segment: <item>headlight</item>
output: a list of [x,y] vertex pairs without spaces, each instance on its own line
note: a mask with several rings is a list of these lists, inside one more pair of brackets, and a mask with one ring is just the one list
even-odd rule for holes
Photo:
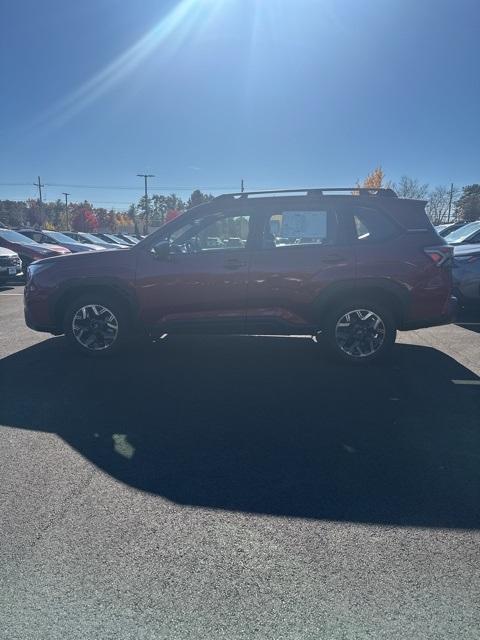
[[51,263],[47,262],[48,263],[43,263],[43,261],[39,261],[41,262],[35,262],[28,266],[27,271],[27,276],[29,280],[33,275],[38,275],[39,272],[48,269],[51,265],[52,267]]

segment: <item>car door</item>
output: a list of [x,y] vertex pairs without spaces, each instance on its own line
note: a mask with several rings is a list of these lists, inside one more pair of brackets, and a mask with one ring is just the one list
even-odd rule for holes
[[[205,216],[191,217],[185,222],[168,226],[168,235],[157,235],[158,242],[170,241],[171,251],[164,259],[158,259],[152,251],[154,247],[150,244],[138,247],[136,286],[140,305],[142,322],[156,332],[189,332],[236,333],[245,331],[246,301],[250,255],[249,239],[251,222],[249,216],[239,212],[217,212]],[[229,246],[228,239],[241,238],[241,246]]]
[[309,200],[302,201],[297,202],[287,201],[282,205],[269,205],[263,215],[263,222],[259,223],[259,239],[252,252],[247,307],[247,332],[252,333],[311,333],[316,329],[315,302],[328,287],[341,281],[353,280],[355,276],[355,263],[354,254],[344,233],[342,217],[330,206]]

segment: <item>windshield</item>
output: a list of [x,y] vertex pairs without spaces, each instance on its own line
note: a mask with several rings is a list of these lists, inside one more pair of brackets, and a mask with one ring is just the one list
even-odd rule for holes
[[98,237],[97,237],[85,232],[81,232],[83,233],[80,233],[81,237],[85,239],[89,242],[93,244],[98,244],[107,245],[107,246],[111,244]]
[[71,243],[73,239],[69,237],[60,232],[52,231],[48,231],[45,235],[49,238],[50,238],[57,241],[57,242],[62,243],[66,242]]
[[469,223],[452,232],[446,236],[447,243],[453,244],[462,242],[468,238],[471,235],[477,231],[480,231],[480,221]]
[[17,243],[26,244],[31,244],[35,245],[39,244],[29,237],[14,231],[10,230],[6,230],[0,229],[0,237],[8,241]]

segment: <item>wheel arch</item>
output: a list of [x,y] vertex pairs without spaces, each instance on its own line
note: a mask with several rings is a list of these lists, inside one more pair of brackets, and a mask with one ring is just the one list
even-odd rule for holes
[[400,328],[403,324],[409,302],[409,293],[406,287],[387,279],[376,278],[368,279],[346,281],[332,285],[323,291],[319,296],[315,304],[317,317],[321,325],[322,320],[333,306],[338,304],[342,304],[353,298],[357,300],[360,297],[383,304],[392,311],[397,328]]
[[102,280],[89,282],[81,281],[75,281],[62,288],[62,290],[56,297],[53,303],[52,313],[55,323],[58,328],[63,328],[63,321],[66,311],[76,298],[91,293],[108,295],[108,297],[114,298],[123,305],[127,312],[130,321],[135,322],[137,315],[138,306],[133,292],[128,290],[126,287],[116,280]]

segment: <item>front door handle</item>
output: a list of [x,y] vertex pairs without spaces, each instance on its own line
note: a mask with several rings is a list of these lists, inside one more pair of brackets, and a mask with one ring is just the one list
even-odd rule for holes
[[227,269],[238,269],[247,265],[247,263],[238,259],[233,258],[226,260],[224,263],[224,267]]

